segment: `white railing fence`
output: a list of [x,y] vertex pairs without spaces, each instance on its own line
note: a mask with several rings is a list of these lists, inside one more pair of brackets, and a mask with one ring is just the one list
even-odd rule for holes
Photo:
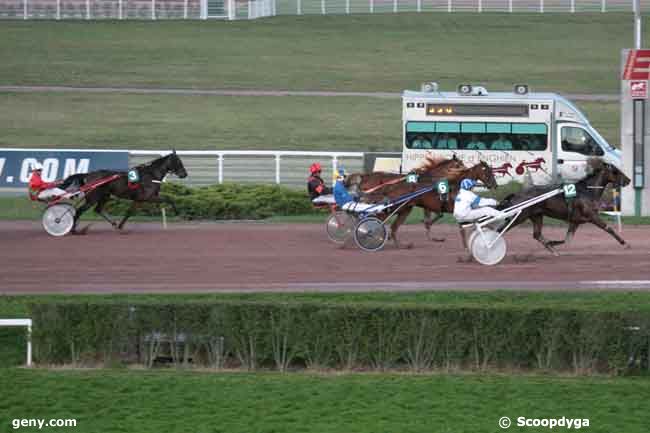
[[[309,174],[308,168],[314,162],[321,163],[323,170],[323,178],[327,183],[332,179],[334,171],[339,167],[344,167],[347,171],[354,172],[363,171],[363,152],[310,152],[288,151],[177,151],[183,162],[189,176],[182,180],[170,175],[169,180],[193,186],[199,186],[225,182],[266,184],[273,183],[298,188],[306,188],[306,181]],[[130,166],[142,163],[169,153],[169,151],[134,150],[129,152]]]
[[0,319],[0,327],[25,327],[27,330],[26,336],[27,340],[26,357],[26,366],[32,366],[32,343],[31,339],[32,331],[32,319]]
[[[0,19],[206,19],[210,18],[225,19],[250,19],[278,15],[380,13],[421,12],[502,12],[569,13],[592,12],[632,12],[634,8],[634,0],[0,0]],[[641,11],[650,11],[650,0],[641,0]]]

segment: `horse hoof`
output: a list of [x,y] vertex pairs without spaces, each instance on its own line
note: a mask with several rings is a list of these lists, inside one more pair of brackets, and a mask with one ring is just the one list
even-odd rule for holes
[[629,243],[625,243],[627,244],[624,244],[624,248],[628,250],[632,248],[630,244]]
[[130,231],[122,229],[118,229],[119,231],[117,232],[121,235],[127,235],[131,232]]
[[76,230],[76,229],[72,231],[72,234],[77,235],[85,235],[89,232],[88,231],[92,224],[88,224],[88,225],[78,230]]
[[470,263],[473,261],[473,257],[470,255],[468,256],[461,256],[457,257],[457,262],[460,263]]

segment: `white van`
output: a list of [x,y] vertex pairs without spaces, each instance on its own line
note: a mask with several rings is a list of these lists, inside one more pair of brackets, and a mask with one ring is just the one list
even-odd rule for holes
[[457,92],[438,92],[436,83],[426,83],[420,91],[403,91],[403,149],[401,171],[406,173],[420,165],[427,154],[448,157],[455,155],[471,166],[481,160],[488,162],[493,168],[497,181],[502,184],[515,180],[521,182],[526,181],[541,185],[560,180],[572,182],[585,177],[586,162],[589,158],[598,157],[622,169],[622,156],[620,151],[609,144],[590,124],[585,115],[570,102],[558,94],[550,93],[529,93],[526,85],[517,85],[512,93],[488,93],[484,87],[460,85]]

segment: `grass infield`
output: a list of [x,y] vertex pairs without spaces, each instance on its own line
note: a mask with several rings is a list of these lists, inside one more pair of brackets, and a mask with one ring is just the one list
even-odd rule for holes
[[[6,21],[0,28],[0,83],[7,85],[43,85],[312,90],[397,91],[416,86],[423,80],[436,80],[450,90],[463,82],[485,83],[492,89],[510,90],[515,83],[526,82],[539,91],[549,91],[615,94],[619,92],[620,50],[633,43],[633,21],[631,13],[588,14],[420,13],[340,15],[284,16],[252,21],[94,21]],[[644,47],[650,37],[646,32]],[[644,26],[650,23],[646,16]]]
[[[343,432],[368,433],[389,432],[492,433],[500,430],[497,420],[506,415],[515,423],[508,431],[521,432],[543,430],[516,427],[517,418],[589,418],[587,431],[597,433],[645,433],[647,429],[647,407],[642,396],[650,394],[650,381],[646,379],[560,378],[525,376],[514,377],[491,375],[331,374],[226,373],[222,374],[167,371],[84,371],[0,369],[0,382],[7,391],[0,402],[0,431],[11,431],[11,421],[18,418],[77,419],[76,432],[178,432],[279,433],[283,432],[338,433]],[[553,431],[567,431],[559,426]],[[31,432],[37,429],[20,429]]]

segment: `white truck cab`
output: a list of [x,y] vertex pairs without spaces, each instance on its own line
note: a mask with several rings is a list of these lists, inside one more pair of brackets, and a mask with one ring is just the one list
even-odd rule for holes
[[450,157],[455,156],[470,165],[483,160],[491,165],[499,183],[507,183],[513,180],[523,182],[525,177],[534,184],[545,184],[558,181],[573,182],[584,177],[588,159],[597,157],[622,169],[622,156],[620,151],[609,144],[590,124],[585,115],[568,100],[555,93],[529,93],[527,86],[517,85],[512,93],[490,93],[483,87],[460,85],[457,92],[438,92],[436,83],[426,83],[420,91],[404,91],[402,96],[403,106],[403,148],[401,170],[407,172],[417,167],[427,155]]

